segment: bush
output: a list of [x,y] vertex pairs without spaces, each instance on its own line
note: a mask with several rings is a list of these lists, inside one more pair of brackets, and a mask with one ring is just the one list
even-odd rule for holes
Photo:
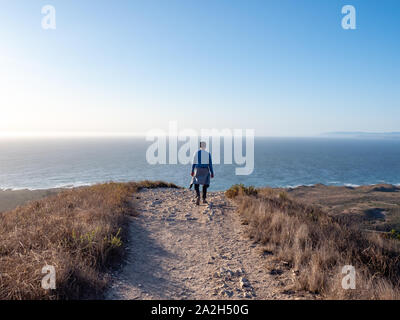
[[400,240],[400,231],[398,231],[394,229],[392,229],[390,233],[385,234],[387,238],[398,240]]
[[228,198],[232,199],[238,196],[244,196],[242,195],[253,196],[257,196],[258,191],[257,190],[257,189],[252,186],[246,187],[242,184],[236,184],[229,188],[225,193],[225,194]]

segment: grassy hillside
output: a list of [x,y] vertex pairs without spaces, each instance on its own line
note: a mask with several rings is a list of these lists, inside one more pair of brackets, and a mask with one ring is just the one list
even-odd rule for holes
[[[327,214],[320,208],[293,200],[286,192],[267,188],[261,189],[247,188],[243,186],[234,186],[226,192],[227,196],[235,199],[239,205],[239,211],[244,223],[249,225],[249,236],[255,240],[265,245],[266,250],[272,251],[278,259],[286,260],[296,276],[293,289],[306,290],[322,294],[324,298],[343,299],[400,299],[399,287],[400,283],[400,241],[380,234],[364,232],[356,226],[352,226],[338,218]],[[344,276],[341,271],[344,265],[353,265],[356,269],[356,290],[343,290],[341,283]]]
[[[119,261],[123,255],[123,250],[127,224],[126,220],[128,216],[134,214],[134,207],[132,201],[132,194],[141,188],[164,187],[177,187],[171,184],[145,181],[138,183],[110,183],[67,190],[44,199],[31,202],[14,210],[0,214],[0,299],[75,299],[99,297],[107,283],[106,268]],[[53,265],[56,270],[56,290],[45,290],[41,288],[41,281],[44,276],[41,272],[44,265]]]
[[291,197],[302,202],[319,206],[330,215],[340,218],[344,222],[355,225],[360,225],[361,228],[373,231],[389,232],[393,230],[400,232],[400,187],[387,184],[355,187],[343,186],[327,186],[321,184],[310,186],[304,186],[282,190],[287,192]]

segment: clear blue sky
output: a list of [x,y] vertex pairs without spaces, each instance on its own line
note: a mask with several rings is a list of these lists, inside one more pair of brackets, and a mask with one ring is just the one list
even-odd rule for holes
[[[167,128],[169,120],[177,120],[180,128],[254,128],[257,135],[278,136],[312,135],[332,131],[400,131],[400,1],[396,0],[248,0],[154,0],[130,1],[0,0],[0,132],[143,132],[151,128]],[[357,13],[357,30],[344,30],[341,26],[341,7],[347,4],[355,6]],[[57,30],[42,30],[41,25],[41,7],[48,3],[56,8]]]

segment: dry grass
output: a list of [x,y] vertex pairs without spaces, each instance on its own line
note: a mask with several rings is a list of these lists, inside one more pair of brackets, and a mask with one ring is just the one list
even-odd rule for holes
[[242,184],[237,184],[226,190],[225,195],[229,198],[234,198],[239,196],[248,195],[248,196],[255,195],[253,196],[257,195],[257,189],[256,189],[252,186],[246,187]]
[[[76,299],[100,297],[107,283],[106,269],[122,258],[123,254],[123,245],[127,229],[126,218],[134,212],[131,200],[132,194],[140,188],[167,187],[176,187],[175,185],[162,182],[144,181],[140,183],[110,183],[68,190],[42,200],[35,201],[11,211],[0,214],[0,299]],[[44,265],[53,265],[56,270],[56,290],[45,290],[41,288],[41,281],[44,276],[41,272]]]
[[[381,236],[373,233],[367,234],[344,224],[339,220],[326,214],[316,207],[297,202],[291,199],[286,192],[278,192],[270,188],[259,189],[257,195],[250,196],[243,192],[228,192],[227,195],[238,194],[235,198],[239,205],[239,211],[245,223],[249,224],[250,237],[266,246],[268,250],[273,251],[278,258],[287,261],[298,275],[295,281],[294,289],[318,293],[328,299],[400,299],[400,240],[385,239]],[[344,265],[353,265],[356,269],[356,290],[343,290],[341,283],[344,276],[341,271]]]

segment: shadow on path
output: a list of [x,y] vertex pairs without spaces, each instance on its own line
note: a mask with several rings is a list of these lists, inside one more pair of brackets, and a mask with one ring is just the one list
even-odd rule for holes
[[[173,253],[166,251],[146,228],[143,221],[139,218],[133,218],[130,222],[129,238],[129,250],[126,255],[128,258],[120,273],[119,280],[123,281],[124,285],[129,287],[133,290],[132,294],[137,296],[147,294],[149,299],[172,299],[181,295],[188,290],[180,283],[174,282],[169,270],[165,269],[162,262],[166,260],[179,259]],[[135,299],[135,296],[119,297],[118,291],[115,298],[131,299]]]

